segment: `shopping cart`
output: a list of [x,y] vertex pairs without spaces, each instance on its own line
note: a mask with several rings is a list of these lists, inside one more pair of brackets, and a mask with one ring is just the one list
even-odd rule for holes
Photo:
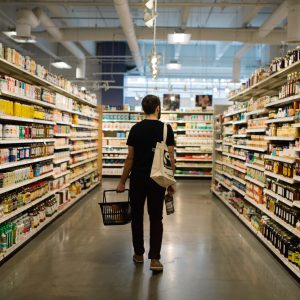
[[106,194],[109,193],[116,193],[116,190],[104,190],[103,195],[103,202],[99,204],[101,208],[101,211],[104,225],[122,225],[127,224],[131,222],[131,211],[130,202],[129,191],[127,188],[124,192],[128,194],[128,198],[126,202],[125,201],[121,202],[107,202],[107,199]]

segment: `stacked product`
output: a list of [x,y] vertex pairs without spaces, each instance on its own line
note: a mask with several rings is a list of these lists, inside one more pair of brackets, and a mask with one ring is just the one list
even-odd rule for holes
[[[70,145],[71,121],[74,115],[80,115],[87,126],[94,126],[98,131],[98,115],[96,111],[96,96],[88,92],[84,92],[63,77],[52,74],[42,66],[35,63],[33,59],[23,56],[15,50],[10,48],[3,48],[0,43],[0,64],[2,71],[6,70],[9,76],[2,74],[0,80],[0,91],[1,95],[0,104],[0,261],[17,249],[20,245],[42,229],[61,213],[84,195],[98,183],[95,179],[87,190],[82,191],[71,203],[69,195],[69,173],[68,164],[71,159]],[[98,180],[98,171],[94,166],[90,173]],[[80,181],[81,177],[78,169],[73,182]],[[99,144],[93,142],[94,148]],[[90,170],[88,165],[84,170]]]
[[[223,128],[223,135],[229,134],[231,129],[235,134],[236,126],[246,126],[245,135],[236,136],[237,140],[233,141],[233,149],[243,150],[246,154],[239,159],[246,160],[246,177],[240,176],[239,181],[244,180],[246,184],[245,190],[237,187],[234,181],[236,177],[234,171],[237,165],[231,162],[231,169],[219,150],[222,146],[225,155],[230,155],[231,150],[227,139],[218,139],[216,152],[217,162],[214,169],[215,173],[212,190],[226,205],[236,213],[233,203],[239,198],[238,204],[245,203],[254,207],[259,215],[259,226],[254,229],[244,217],[237,213],[237,215],[257,236],[296,276],[300,277],[299,243],[300,233],[300,197],[299,193],[300,183],[300,147],[299,118],[300,114],[299,63],[299,48],[288,53],[286,57],[274,60],[271,65],[269,70],[258,70],[240,90],[232,92],[230,100],[246,104],[247,110],[245,114],[247,121],[244,125],[234,119],[233,114],[241,114],[239,107],[231,108],[224,113],[225,121]],[[279,93],[274,97],[274,89]],[[272,89],[265,88],[271,85]],[[231,126],[230,130],[225,128]]]
[[[213,110],[202,111],[201,109],[194,109],[188,111],[162,112],[162,121],[171,125],[175,134],[176,140],[176,172],[175,176],[179,177],[210,177],[212,166],[212,149],[213,129],[212,125],[213,119]],[[103,117],[103,136],[102,140],[103,162],[103,175],[121,175],[125,160],[124,154],[127,154],[127,148],[126,141],[130,130],[133,125],[144,118],[144,114],[133,111],[117,110],[113,108],[106,107]]]

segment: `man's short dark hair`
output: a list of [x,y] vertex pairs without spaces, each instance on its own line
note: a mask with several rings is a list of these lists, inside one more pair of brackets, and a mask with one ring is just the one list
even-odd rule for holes
[[146,115],[154,114],[157,107],[158,106],[162,105],[161,104],[159,97],[158,97],[154,95],[148,95],[144,97],[142,101],[142,105],[143,111],[144,111]]

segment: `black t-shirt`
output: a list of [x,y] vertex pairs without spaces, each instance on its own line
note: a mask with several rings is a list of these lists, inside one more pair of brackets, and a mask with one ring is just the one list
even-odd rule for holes
[[[127,145],[134,147],[134,158],[133,165],[131,173],[131,177],[150,177],[151,169],[154,155],[154,151],[157,142],[161,142],[163,139],[163,131],[164,123],[158,120],[143,120],[132,127],[128,136]],[[167,137],[166,142],[167,146],[174,146],[175,144],[173,131],[170,125],[168,123],[167,128]]]

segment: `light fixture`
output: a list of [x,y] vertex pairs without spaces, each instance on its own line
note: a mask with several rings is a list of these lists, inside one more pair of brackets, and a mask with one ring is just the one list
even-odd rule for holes
[[227,93],[231,92],[230,91],[230,90],[227,86],[225,89],[226,94]]
[[149,56],[149,66],[151,73],[153,79],[157,79],[159,72],[160,55],[157,54],[156,49],[156,19],[158,15],[157,10],[157,0],[150,0],[145,2],[144,17],[145,25],[150,28],[154,27],[153,28],[153,44],[151,52]]
[[169,62],[166,66],[168,70],[179,70],[181,69],[181,65],[178,61],[174,60],[171,60],[170,63]]
[[8,31],[2,33],[14,41],[18,43],[36,43],[35,37],[33,36],[17,36],[17,32],[15,31]]
[[81,89],[81,91],[85,91],[86,89],[86,87],[82,86]]
[[179,44],[183,45],[184,44],[188,44],[190,42],[191,34],[187,34],[182,32],[176,32],[172,34],[168,34],[168,43],[171,44]]
[[214,93],[217,93],[218,92],[218,88],[216,87],[214,87],[213,90]]
[[156,14],[157,15],[152,15],[147,13],[147,14],[144,15],[144,19],[145,25],[149,28],[150,28],[154,27],[155,19],[156,19],[158,15]]
[[145,3],[145,7],[149,9],[150,10],[152,10],[154,6],[154,0],[150,0]]
[[175,96],[173,94],[170,98],[171,101],[175,101]]
[[59,69],[71,69],[72,67],[68,64],[66,62],[60,61],[54,61],[56,62],[52,62],[51,65],[56,68]]
[[192,101],[194,101],[195,100],[193,96],[191,96],[190,99]]

